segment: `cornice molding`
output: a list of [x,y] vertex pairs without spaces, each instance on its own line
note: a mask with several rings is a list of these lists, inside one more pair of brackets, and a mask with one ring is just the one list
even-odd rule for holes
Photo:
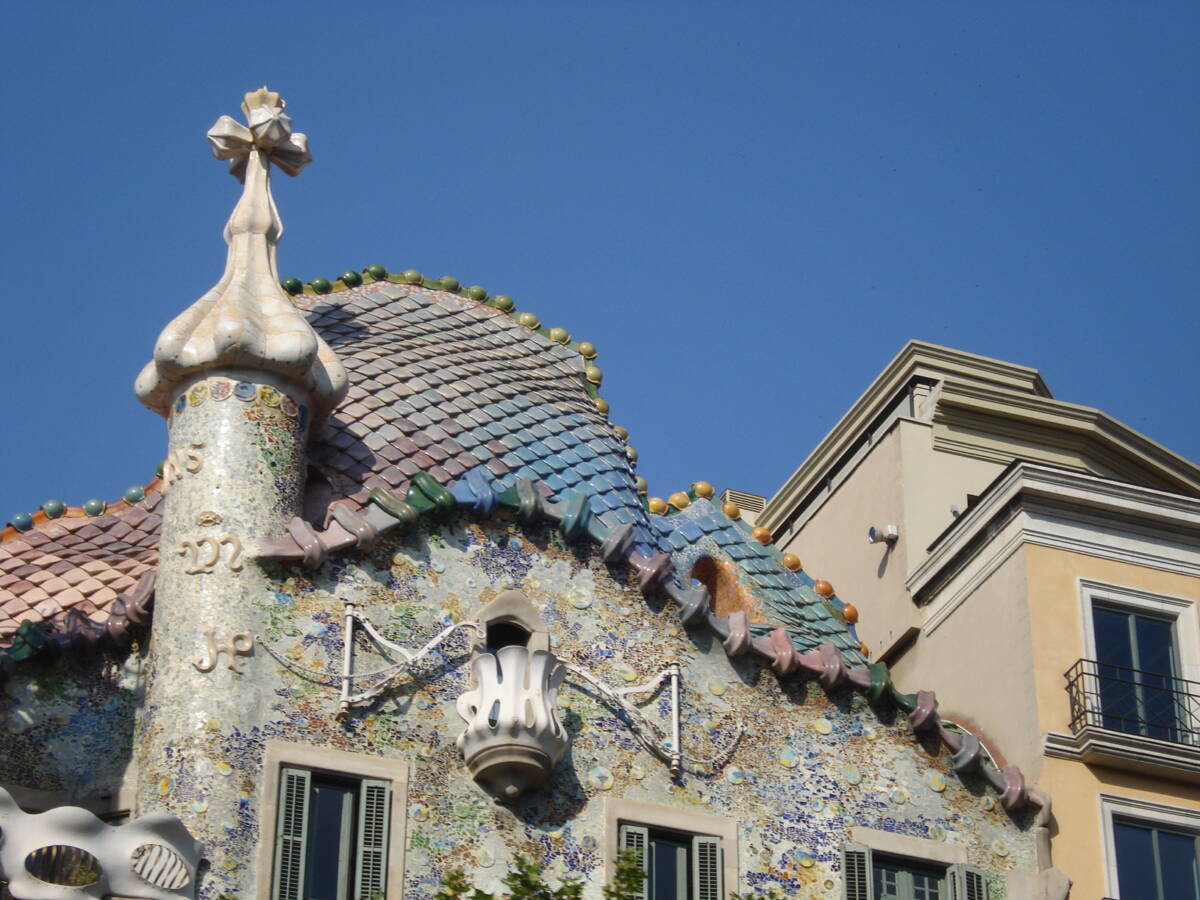
[[934,426],[934,449],[1005,464],[1032,457],[1040,463],[1093,470],[1141,483],[1200,496],[1200,467],[1097,409],[1055,400],[1036,370],[916,341],[905,346],[767,503],[757,522],[773,532],[783,525],[836,465],[861,442],[880,416],[899,399],[913,379],[923,377],[937,384],[930,402],[929,418]]
[[[1013,459],[1041,455],[1037,461],[1082,469],[1068,458],[1079,455],[1130,481],[1157,481],[1162,488],[1200,495],[1200,467],[1097,409],[1047,398],[1016,394],[987,385],[947,379],[943,384],[933,415],[935,449],[1007,463]],[[1010,439],[1015,446],[1010,448],[987,441],[985,434]],[[1038,430],[1036,445],[1030,447],[1030,428]]]
[[[921,628],[923,634],[928,637],[942,624],[993,574],[1015,553],[1022,547],[1025,541],[1024,531],[1019,528],[999,542],[988,541],[987,546],[991,551],[980,565],[976,566],[973,572],[947,596],[938,598],[926,611],[926,616]],[[964,563],[959,570],[966,568],[968,563]],[[954,576],[949,575],[947,581]]]
[[1139,735],[1089,726],[1085,726],[1073,735],[1049,731],[1044,738],[1044,754],[1047,756],[1167,778],[1178,781],[1200,782],[1200,748],[1186,744],[1164,741]]
[[[971,564],[977,568],[976,580],[993,569],[1021,543],[1032,543],[1189,575],[1200,576],[1200,500],[1193,498],[1030,463],[1016,463],[931,547],[929,555],[905,580],[909,593],[917,600]],[[970,583],[930,613],[925,625],[926,632],[937,626],[969,592]],[[1012,515],[1020,516],[1019,532],[997,545],[987,531],[998,532]],[[1111,539],[1115,529],[1130,539],[1119,543]]]
[[1051,397],[1050,390],[1035,369],[919,341],[909,341],[769,501],[757,520],[760,525],[774,531],[823,477],[824,473],[845,454],[916,376],[924,376],[933,382],[951,378],[966,382],[983,382],[1014,396]]

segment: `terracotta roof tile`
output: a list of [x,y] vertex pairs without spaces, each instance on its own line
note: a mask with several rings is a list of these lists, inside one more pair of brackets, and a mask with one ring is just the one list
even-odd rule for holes
[[162,496],[152,489],[142,501],[131,506],[121,501],[110,505],[116,509],[97,517],[86,517],[76,510],[61,518],[37,522],[33,530],[0,544],[0,645],[6,642],[21,620],[51,620],[74,608],[103,616],[119,594],[135,587],[138,578],[156,562],[159,517],[151,512]]
[[58,602],[65,608],[70,608],[84,601],[84,594],[76,588],[67,588],[57,595]]

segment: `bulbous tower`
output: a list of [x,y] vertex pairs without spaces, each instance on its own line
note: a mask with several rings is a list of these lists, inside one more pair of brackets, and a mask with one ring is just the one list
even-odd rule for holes
[[[135,387],[142,402],[168,419],[169,445],[163,472],[165,499],[146,700],[138,747],[138,810],[176,813],[204,843],[245,818],[251,785],[240,783],[224,763],[229,735],[253,732],[269,692],[258,674],[264,660],[254,652],[253,636],[262,628],[264,579],[254,557],[258,539],[280,533],[300,510],[306,468],[305,451],[310,432],[337,404],[346,391],[346,375],[337,358],[280,289],[274,251],[283,229],[268,185],[271,164],[294,176],[310,161],[305,135],[294,133],[280,95],[263,88],[244,97],[245,126],[223,115],[208,133],[215,157],[232,161],[231,170],[244,189],[224,232],[230,251],[220,282],[165,327]],[[252,860],[214,860],[200,896],[212,896],[250,884]]]

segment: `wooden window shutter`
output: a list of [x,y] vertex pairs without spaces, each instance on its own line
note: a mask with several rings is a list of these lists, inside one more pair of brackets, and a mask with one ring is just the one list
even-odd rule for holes
[[649,842],[648,829],[643,826],[624,824],[619,826],[618,843],[618,850],[622,853],[631,853],[642,871],[643,877],[641,889],[631,900],[646,900],[649,896],[648,873],[648,846]]
[[355,870],[355,900],[381,900],[385,896],[387,877],[387,854],[389,835],[391,796],[390,782],[384,780],[364,779],[361,783],[359,806],[357,856]]
[[275,848],[275,872],[273,886],[273,900],[302,900],[302,893],[304,888],[310,788],[310,772],[301,769],[283,768],[280,773]]
[[724,900],[722,848],[720,838],[697,835],[692,837],[692,882],[695,887],[695,900]]
[[952,866],[949,874],[952,900],[988,900],[988,881],[984,873],[977,869],[959,864]]
[[864,846],[855,844],[846,844],[843,849],[842,867],[843,875],[843,900],[874,900],[873,891],[871,853],[870,849]]

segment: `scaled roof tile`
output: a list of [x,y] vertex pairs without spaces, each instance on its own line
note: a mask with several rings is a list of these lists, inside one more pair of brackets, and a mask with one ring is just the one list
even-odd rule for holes
[[[769,613],[782,616],[798,647],[829,638],[849,652],[854,646],[850,634],[803,581],[782,568],[770,550],[754,542],[705,500],[669,519],[646,514],[623,443],[588,395],[582,375],[584,362],[577,352],[525,328],[500,310],[448,293],[417,286],[379,283],[300,301],[314,327],[336,351],[349,376],[351,391],[310,444],[310,463],[325,475],[335,491],[331,501],[362,508],[373,485],[384,485],[403,496],[417,471],[424,471],[446,486],[475,468],[501,489],[529,477],[553,500],[570,489],[590,495],[590,507],[605,525],[633,524],[635,551],[647,557],[664,551],[683,556],[705,541],[716,551],[747,561],[747,574],[762,574],[754,589]],[[100,614],[157,562],[159,516],[152,511],[161,498],[155,489],[141,502],[92,519],[80,517],[38,522],[33,531],[0,544],[0,637],[2,642],[23,618],[41,620],[71,609]],[[53,594],[28,579],[42,572]]]

